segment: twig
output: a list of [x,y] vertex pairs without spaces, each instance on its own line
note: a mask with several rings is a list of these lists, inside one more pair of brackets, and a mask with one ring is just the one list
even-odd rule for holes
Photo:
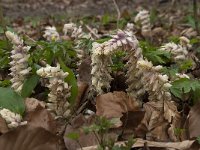
[[92,29],[87,25],[85,25],[86,27],[97,39],[101,37],[95,33],[93,29]]
[[117,29],[119,25],[119,21],[121,17],[121,13],[119,8],[116,2],[116,0],[113,0],[114,5],[118,15],[117,20]]
[[[137,138],[135,143],[133,144],[132,148],[135,148],[144,147],[145,142],[148,146],[149,147],[164,148],[173,148],[178,150],[189,149],[191,148],[191,145],[196,141],[194,140],[187,140],[180,142],[157,142],[145,140],[138,138]],[[83,150],[97,150],[98,145],[94,145],[96,146],[83,147]],[[125,142],[128,142],[126,141],[122,142],[118,142],[114,144],[117,145],[124,145],[125,147]]]
[[93,29],[89,26],[84,24],[83,21],[80,21],[81,25],[83,25],[89,30],[91,34],[95,36],[97,39],[101,37],[95,33]]
[[193,0],[193,12],[195,23],[195,27],[198,34],[200,33],[199,30],[198,16],[197,11],[197,1],[195,0]]

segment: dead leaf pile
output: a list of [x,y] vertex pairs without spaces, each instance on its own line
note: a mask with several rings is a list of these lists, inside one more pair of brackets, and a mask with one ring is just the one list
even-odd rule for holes
[[180,128],[180,120],[181,118],[176,106],[173,102],[167,101],[161,101],[157,102],[149,102],[145,104],[144,103],[145,115],[140,125],[138,126],[137,131],[137,135],[141,137],[145,137],[149,140],[162,141],[177,141],[179,140],[177,136],[174,131],[175,131],[175,128]]

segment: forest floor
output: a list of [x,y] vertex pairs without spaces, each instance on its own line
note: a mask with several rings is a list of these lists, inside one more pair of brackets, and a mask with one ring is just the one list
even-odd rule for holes
[[[53,0],[0,0],[3,12],[3,18],[0,14],[0,149],[9,150],[114,150],[200,150],[200,92],[200,19],[200,5],[198,1],[196,12],[192,1],[186,0]],[[142,12],[143,16],[137,22],[138,14]]]

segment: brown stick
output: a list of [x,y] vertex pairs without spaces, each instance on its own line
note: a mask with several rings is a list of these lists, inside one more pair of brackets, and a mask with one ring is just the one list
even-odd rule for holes
[[[145,142],[147,146],[150,147],[165,148],[173,148],[179,150],[183,150],[190,149],[190,148],[195,141],[196,140],[187,140],[180,142],[157,142],[151,141],[140,139],[138,138],[134,144],[133,144],[132,148],[135,148],[144,147]],[[97,145],[93,146],[87,147],[83,147],[83,150],[97,150]],[[125,142],[119,142],[115,143],[115,145],[124,145],[125,147]]]
[[119,8],[116,2],[116,0],[113,0],[114,5],[118,15],[117,16],[117,28],[118,28],[120,17],[121,19],[121,13]]
[[195,0],[193,0],[193,12],[195,23],[195,27],[198,34],[200,33],[199,30],[198,16],[197,11],[197,1]]

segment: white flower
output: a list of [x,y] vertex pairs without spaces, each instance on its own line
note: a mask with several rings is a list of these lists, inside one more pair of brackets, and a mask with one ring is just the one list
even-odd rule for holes
[[6,123],[7,123],[9,128],[15,128],[20,125],[23,125],[27,123],[26,121],[24,122],[22,122],[22,118],[21,115],[14,113],[7,109],[4,108],[0,110],[0,113],[1,117],[5,119]]
[[12,44],[17,45],[22,45],[23,44],[23,40],[20,39],[17,35],[12,32],[8,31],[5,32],[7,33],[5,33],[7,37],[12,43]]
[[139,67],[148,68],[152,68],[153,66],[153,64],[149,61],[145,60],[141,60],[137,62],[137,64]]
[[67,23],[69,24],[64,24],[63,31],[65,35],[70,31],[71,33],[74,29],[75,27],[76,29],[76,24],[72,23]]
[[12,34],[9,30],[8,32],[7,30],[6,35],[8,38],[13,44],[13,49],[11,52],[11,56],[10,56],[12,59],[10,63],[9,63],[11,67],[10,69],[11,73],[9,74],[12,76],[11,83],[12,81],[12,86],[11,86],[15,91],[20,93],[25,79],[26,77],[29,73],[31,69],[32,68],[28,67],[28,60],[30,56],[28,53],[28,52],[30,48],[29,46],[24,46],[23,44],[23,40],[19,39],[21,38],[19,37],[13,33]]
[[68,111],[69,108],[64,108],[66,107],[62,104],[65,103],[67,103],[67,99],[70,95],[70,88],[66,82],[64,80],[67,76],[69,74],[68,72],[64,72],[61,69],[59,64],[57,64],[56,68],[49,65],[47,65],[44,69],[43,67],[38,70],[37,69],[37,74],[45,78],[49,79],[49,83],[45,85],[45,86],[49,88],[50,92],[48,95],[48,102],[50,103],[47,103],[48,110],[50,110],[55,116],[56,114],[55,118],[57,118],[59,116],[67,117],[64,115],[66,115],[65,111]]
[[43,37],[47,39],[49,41],[58,41],[60,38],[59,34],[54,26],[50,27],[51,26],[47,26],[45,29]]
[[167,82],[168,80],[168,76],[166,75],[161,75],[159,74],[158,76],[161,81],[163,82]]

